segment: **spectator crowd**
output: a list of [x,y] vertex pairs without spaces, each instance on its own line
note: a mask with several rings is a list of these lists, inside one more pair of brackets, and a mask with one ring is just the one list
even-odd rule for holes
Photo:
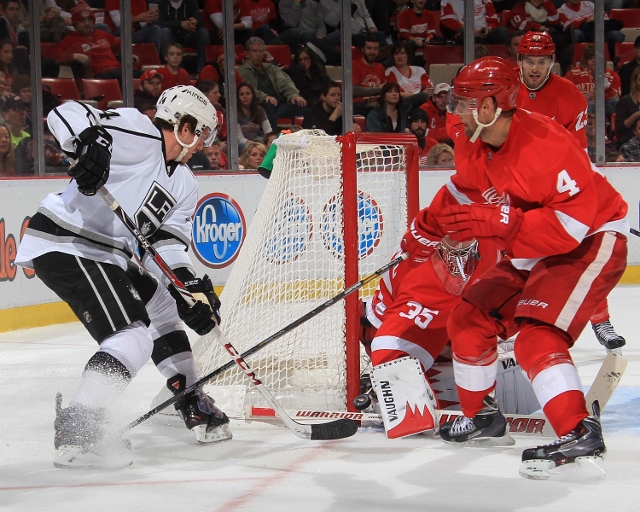
[[[175,85],[192,84],[206,94],[218,110],[218,141],[190,161],[193,170],[219,170],[228,167],[227,108],[237,109],[239,162],[242,169],[255,169],[280,131],[294,127],[321,129],[334,136],[343,133],[343,92],[339,74],[342,13],[339,0],[232,0],[236,63],[234,105],[228,104],[224,80],[222,0],[131,0],[131,32],[133,47],[134,106],[153,120],[156,100],[163,91]],[[454,145],[447,135],[447,99],[451,78],[431,73],[432,48],[459,47],[464,43],[464,0],[351,0],[353,119],[346,123],[347,128],[359,131],[414,134],[420,148],[420,166],[453,166]],[[37,9],[42,50],[42,76],[47,79],[72,78],[81,100],[103,102],[105,107],[121,106],[100,96],[87,96],[83,87],[86,78],[121,82],[123,69],[120,54],[122,23],[119,0],[0,0],[0,176],[32,175],[34,167],[31,108],[32,96],[29,62],[29,9]],[[474,0],[474,33],[477,55],[500,55],[520,71],[521,59],[517,50],[525,33],[546,32],[554,43],[553,72],[572,83],[588,103],[584,121],[589,154],[595,155],[595,3],[585,0]],[[609,0],[605,2],[605,115],[607,160],[640,162],[640,35],[627,42],[633,49],[619,45],[625,41],[625,17],[620,10],[640,8],[640,0]],[[46,172],[64,172],[69,162],[45,126]],[[68,98],[43,83],[43,106],[46,113]],[[155,60],[141,54],[143,47],[155,53]]]

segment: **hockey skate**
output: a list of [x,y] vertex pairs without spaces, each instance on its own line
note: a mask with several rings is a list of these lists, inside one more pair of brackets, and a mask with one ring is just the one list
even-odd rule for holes
[[62,398],[59,392],[56,397],[56,418],[54,424],[55,431],[54,444],[56,451],[54,459],[54,467],[64,469],[120,469],[131,465],[133,461],[130,453],[131,445],[129,441],[106,433],[104,427],[106,420],[106,409],[91,409],[72,402],[66,410],[61,407]]
[[622,347],[625,346],[626,342],[625,338],[615,332],[614,328],[609,320],[596,324],[592,324],[592,328],[599,343],[605,347],[608,353],[614,353],[618,355],[622,355]]
[[496,399],[488,394],[484,400],[485,407],[472,418],[468,418],[464,416],[458,416],[453,420],[440,425],[440,436],[444,442],[469,446],[509,446],[515,444],[514,439],[508,434],[508,426],[505,416],[500,412]]
[[521,476],[529,479],[544,480],[561,473],[556,469],[570,464],[580,466],[584,473],[590,472],[600,479],[607,475],[599,465],[606,455],[606,449],[603,438],[600,422],[597,416],[589,416],[580,422],[576,428],[568,434],[549,444],[527,449],[522,453],[522,462],[519,472]]
[[[189,393],[175,404],[175,408],[187,427],[195,433],[197,441],[201,443],[212,443],[232,439],[232,433],[229,427],[229,420],[225,413],[215,406],[214,400],[198,388],[196,391]],[[185,376],[177,375],[167,381],[167,387],[176,394],[185,388]]]

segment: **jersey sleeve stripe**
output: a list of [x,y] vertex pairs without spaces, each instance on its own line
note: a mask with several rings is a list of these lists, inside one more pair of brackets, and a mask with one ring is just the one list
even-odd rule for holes
[[455,185],[452,181],[448,181],[446,184],[447,189],[454,198],[460,204],[472,204],[473,202],[469,197],[458,190]]
[[556,210],[555,213],[558,220],[562,226],[563,226],[567,233],[579,243],[581,243],[587,234],[589,230],[589,226],[586,225],[564,213]]

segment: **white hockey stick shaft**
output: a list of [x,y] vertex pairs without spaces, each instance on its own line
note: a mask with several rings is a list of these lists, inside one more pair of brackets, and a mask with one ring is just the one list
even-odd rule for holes
[[594,400],[598,402],[599,410],[603,410],[616,389],[625,370],[628,362],[625,358],[617,354],[609,353],[604,360],[600,369],[591,387],[585,396],[587,407],[590,414],[594,414],[593,407]]

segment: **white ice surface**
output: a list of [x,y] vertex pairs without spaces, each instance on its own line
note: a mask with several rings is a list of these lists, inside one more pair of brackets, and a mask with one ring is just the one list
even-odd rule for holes
[[[614,328],[628,339],[623,353],[630,363],[618,389],[603,414],[603,426],[609,454],[604,464],[609,477],[601,481],[530,481],[517,476],[521,451],[532,444],[532,438],[517,437],[515,448],[450,448],[434,437],[420,436],[388,441],[381,432],[366,430],[347,440],[324,442],[301,440],[279,425],[232,422],[235,439],[218,445],[197,445],[194,436],[177,420],[158,415],[129,432],[135,463],[129,468],[117,471],[64,471],[52,466],[54,405],[55,392],[62,391],[65,406],[74,391],[84,365],[97,347],[79,323],[0,334],[0,511],[120,512],[267,511],[441,511],[445,512],[640,511],[640,322],[640,286],[618,286],[609,298]],[[151,400],[164,382],[151,363],[146,365],[120,399],[113,423],[121,427],[149,410]],[[590,385],[605,354],[588,326],[572,351],[585,387]]]

